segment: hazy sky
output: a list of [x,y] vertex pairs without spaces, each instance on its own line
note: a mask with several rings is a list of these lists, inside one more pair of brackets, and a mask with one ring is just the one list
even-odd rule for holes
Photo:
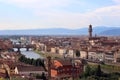
[[89,24],[91,24],[94,26],[109,26],[120,27],[120,0],[0,0],[0,29],[22,29],[45,28],[66,28],[75,29],[84,27],[88,27]]

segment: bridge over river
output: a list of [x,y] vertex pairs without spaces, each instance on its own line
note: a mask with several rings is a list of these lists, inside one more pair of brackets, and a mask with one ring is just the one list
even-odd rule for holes
[[22,48],[26,48],[26,51],[30,51],[28,50],[32,48],[33,49],[35,49],[35,45],[31,44],[13,44],[13,48],[16,48],[18,53],[19,52],[20,52],[21,47]]

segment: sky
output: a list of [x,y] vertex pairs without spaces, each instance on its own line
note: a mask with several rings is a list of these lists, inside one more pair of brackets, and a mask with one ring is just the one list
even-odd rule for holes
[[120,0],[0,0],[0,30],[5,30],[24,29],[32,29],[51,28],[62,28],[73,29],[77,29],[81,28],[88,27],[89,24],[91,24],[94,26],[101,26],[116,27],[120,27]]

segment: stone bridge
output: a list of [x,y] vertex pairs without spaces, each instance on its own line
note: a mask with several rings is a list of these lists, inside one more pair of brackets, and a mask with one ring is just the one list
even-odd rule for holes
[[26,48],[26,51],[29,51],[30,48],[35,48],[35,45],[31,44],[13,44],[13,48],[17,48],[17,52],[20,52],[21,47],[22,48]]

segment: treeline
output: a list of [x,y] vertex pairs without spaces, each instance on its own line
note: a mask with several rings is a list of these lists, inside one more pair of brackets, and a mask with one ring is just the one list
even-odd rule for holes
[[42,66],[45,70],[44,60],[40,59],[35,59],[31,58],[33,59],[27,58],[23,55],[19,58],[19,61],[24,62],[24,63],[36,66]]
[[85,72],[80,76],[80,80],[119,80],[120,78],[120,73],[105,73],[101,71],[101,66],[99,65],[96,67],[90,67],[88,64],[85,69]]
[[[113,72],[120,72],[120,66],[114,65],[101,64],[101,69],[105,71],[110,73]],[[93,65],[89,65],[92,67],[97,67],[97,65],[95,64]]]
[[110,65],[101,65],[102,69],[107,70],[110,72],[120,72],[120,66]]

